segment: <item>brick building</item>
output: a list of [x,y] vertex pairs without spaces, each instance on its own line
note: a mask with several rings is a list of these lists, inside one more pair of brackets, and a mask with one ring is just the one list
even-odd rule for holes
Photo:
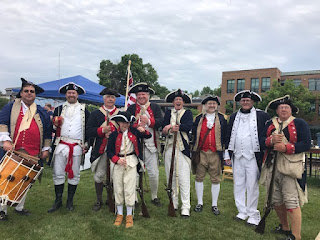
[[[233,100],[234,95],[238,92],[246,89],[250,89],[256,92],[261,95],[272,87],[272,81],[276,80],[280,82],[284,82],[286,80],[293,80],[296,85],[302,84],[311,91],[318,93],[320,92],[320,70],[308,71],[285,72],[281,72],[278,68],[264,68],[266,69],[243,70],[222,72],[221,97],[221,106],[220,111],[229,115],[231,112],[226,112],[226,105],[232,106],[232,112],[239,108]],[[318,116],[320,115],[319,107],[319,103],[314,103],[311,108],[315,111]]]

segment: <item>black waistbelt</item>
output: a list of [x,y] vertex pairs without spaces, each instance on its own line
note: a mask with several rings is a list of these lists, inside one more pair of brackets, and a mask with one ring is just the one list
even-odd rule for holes
[[119,157],[123,157],[135,154],[134,150],[133,152],[126,154],[127,155],[122,154],[118,154]]

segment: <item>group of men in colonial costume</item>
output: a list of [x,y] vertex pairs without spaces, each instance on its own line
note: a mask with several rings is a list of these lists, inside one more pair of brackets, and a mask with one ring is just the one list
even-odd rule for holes
[[[234,199],[238,212],[234,219],[239,222],[244,221],[250,226],[257,226],[261,218],[258,208],[259,188],[258,183],[262,167],[262,181],[266,186],[270,186],[271,167],[275,159],[270,158],[272,152],[278,152],[272,202],[281,223],[275,232],[287,235],[288,239],[301,239],[301,207],[305,201],[304,194],[305,187],[304,154],[310,147],[310,131],[306,121],[291,116],[298,111],[288,95],[270,102],[269,107],[276,110],[277,116],[271,119],[268,114],[254,107],[254,103],[263,100],[257,93],[247,90],[235,94],[234,100],[240,103],[240,109],[231,115],[228,124],[224,115],[217,110],[220,103],[219,97],[209,96],[202,101],[204,111],[193,120],[192,112],[184,108],[185,104],[191,103],[191,98],[179,89],[168,94],[165,101],[173,104],[173,108],[166,111],[163,118],[159,105],[149,102],[150,95],[155,93],[146,83],[138,83],[128,91],[137,95],[137,102],[129,107],[127,111],[121,111],[115,106],[116,98],[121,95],[111,89],[105,88],[100,93],[103,97],[104,105],[90,114],[83,104],[78,103],[79,95],[85,93],[85,89],[74,83],[70,82],[60,88],[59,92],[65,95],[67,101],[55,109],[51,126],[50,120],[44,109],[34,103],[36,95],[44,91],[39,86],[22,79],[22,87],[16,100],[2,108],[0,115],[0,144],[4,151],[17,150],[33,156],[47,158],[50,149],[52,126],[55,132],[53,162],[53,180],[55,188],[55,202],[48,212],[54,212],[62,206],[62,198],[66,174],[68,178],[68,188],[67,209],[73,210],[73,200],[80,178],[80,165],[87,150],[89,138],[93,148],[90,159],[95,184],[96,198],[92,210],[99,211],[103,204],[103,191],[106,175],[113,184],[116,209],[115,226],[120,226],[123,220],[123,205],[126,204],[126,228],[133,227],[133,215],[136,198],[137,173],[145,168],[149,177],[152,203],[160,208],[162,205],[158,196],[159,174],[159,128],[166,138],[163,156],[167,181],[172,177],[172,197],[175,210],[179,208],[179,192],[181,200],[181,216],[187,219],[190,215],[190,176],[192,164],[194,169],[197,201],[194,211],[200,213],[203,209],[203,183],[206,173],[210,174],[212,202],[211,209],[214,215],[219,215],[218,200],[220,189],[220,182],[223,165],[232,165],[234,181]],[[16,208],[17,213],[25,215],[30,214],[24,207],[26,194]],[[0,204],[0,220],[7,220],[7,209],[5,204]],[[194,162],[196,152],[200,158]],[[291,224],[291,229],[288,222],[288,216]],[[107,165],[110,170],[107,174]]]

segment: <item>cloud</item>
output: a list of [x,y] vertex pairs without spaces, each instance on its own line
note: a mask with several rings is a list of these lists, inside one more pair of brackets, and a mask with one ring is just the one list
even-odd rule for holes
[[318,60],[315,53],[319,48],[320,30],[318,26],[320,15],[320,3],[308,0],[302,2],[297,0],[258,1],[250,2],[243,0],[214,0],[196,1],[186,0],[170,1],[166,0],[158,1],[97,0],[93,1],[43,1],[11,1],[5,0],[0,3],[2,11],[0,18],[2,51],[0,53],[0,67],[1,89],[20,85],[20,76],[38,83],[70,76],[81,75],[97,82],[100,61],[107,58],[116,63],[125,54],[137,53],[145,63],[151,63],[158,73],[160,83],[170,89],[182,88],[190,92],[208,85],[212,88],[218,87],[221,82],[222,72],[240,69],[252,69],[268,67],[277,67],[283,71],[293,71],[319,69]]

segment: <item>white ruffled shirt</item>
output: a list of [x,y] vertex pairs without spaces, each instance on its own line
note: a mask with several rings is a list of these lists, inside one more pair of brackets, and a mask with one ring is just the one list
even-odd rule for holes
[[215,122],[215,113],[210,113],[212,114],[206,113],[207,125],[207,126],[210,130],[213,126]]

